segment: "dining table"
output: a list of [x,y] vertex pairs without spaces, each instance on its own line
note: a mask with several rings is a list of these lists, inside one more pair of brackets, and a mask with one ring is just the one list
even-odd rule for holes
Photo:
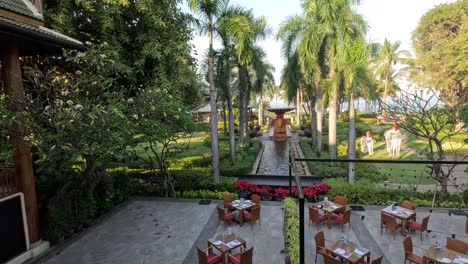
[[394,205],[390,205],[382,209],[382,212],[387,213],[385,214],[391,215],[401,220],[402,226],[402,235],[406,235],[406,226],[409,219],[411,219],[415,218],[416,212],[413,210],[408,209],[398,206]]
[[445,248],[446,247],[436,248],[435,246],[431,246],[431,247],[427,249],[423,256],[424,262],[424,264],[435,263],[445,263],[464,264],[468,264],[468,255],[465,255],[455,251]]
[[222,260],[223,263],[228,263],[227,260],[228,253],[229,253],[233,250],[242,246],[246,249],[246,241],[236,234],[232,232],[224,232],[226,233],[216,235],[208,240],[208,247],[212,247],[221,252]]
[[230,208],[232,208],[238,211],[239,211],[239,222],[241,226],[242,226],[244,219],[244,210],[248,210],[257,205],[257,204],[253,202],[250,200],[245,200],[242,199],[238,200],[234,200],[229,204]]
[[323,211],[324,211],[327,216],[327,228],[330,229],[331,229],[332,225],[332,217],[333,213],[335,213],[343,209],[345,207],[341,205],[330,201],[319,201],[321,202],[314,203],[310,206],[312,206]]
[[330,246],[327,247],[328,250],[333,253],[333,255],[337,256],[341,259],[348,263],[357,264],[355,263],[360,263],[365,260],[369,263],[370,261],[370,250],[364,248],[353,242],[346,239],[342,239],[337,241]]

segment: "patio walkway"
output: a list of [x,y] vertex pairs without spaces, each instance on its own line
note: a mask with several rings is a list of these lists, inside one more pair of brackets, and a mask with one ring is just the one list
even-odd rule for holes
[[[136,198],[115,211],[94,227],[87,230],[73,239],[64,247],[52,249],[47,256],[35,260],[36,263],[84,263],[117,264],[121,263],[194,264],[198,263],[195,249],[196,245],[203,248],[207,246],[207,239],[224,232],[224,226],[218,223],[215,207],[222,202],[214,200],[208,205],[199,205],[197,200],[142,198]],[[402,236],[398,233],[394,241],[392,232],[384,232],[380,236],[380,211],[383,206],[365,206],[366,212],[353,212],[350,230],[346,224],[344,233],[337,224],[329,231],[324,223],[320,226],[328,240],[339,240],[345,233],[351,241],[357,242],[363,247],[370,249],[372,256],[385,254],[384,263],[403,264]],[[251,227],[247,222],[241,227],[237,225],[230,225],[233,231],[247,241],[247,247],[254,246],[254,263],[263,264],[284,263],[284,244],[282,231],[283,217],[282,204],[278,202],[262,202],[261,216],[262,222]],[[435,232],[439,231],[458,234],[457,238],[468,241],[465,231],[465,216],[448,215],[447,210],[440,209],[432,211],[428,229],[434,230],[420,242],[419,233],[413,233],[413,244],[429,248],[437,239],[444,244],[448,235]],[[308,226],[308,211],[306,207],[305,235],[307,263],[314,263],[315,253],[313,237],[317,230],[315,225]],[[430,212],[426,207],[417,210],[418,221]],[[322,257],[318,256],[318,263],[323,263]],[[362,221],[360,215],[367,215]],[[417,255],[424,253],[416,250]]]

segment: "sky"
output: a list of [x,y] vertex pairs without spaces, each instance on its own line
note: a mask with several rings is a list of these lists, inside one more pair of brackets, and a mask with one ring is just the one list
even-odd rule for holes
[[[401,41],[401,49],[412,51],[411,34],[416,28],[421,17],[430,9],[439,4],[451,2],[455,2],[455,0],[362,0],[361,5],[355,7],[356,11],[364,17],[368,24],[368,28],[367,39],[376,42],[382,43],[386,38],[392,42]],[[289,16],[301,13],[301,0],[231,0],[231,3],[238,4],[247,8],[251,8],[256,16],[265,16],[269,25],[273,30],[273,34],[259,44],[263,47],[267,54],[267,59],[275,68],[275,81],[278,86],[280,82],[280,75],[284,62],[281,53],[281,43],[274,38],[282,22]],[[195,46],[198,61],[201,61],[203,55],[208,47],[208,37],[196,35],[191,42]],[[214,47],[219,49],[220,44],[215,42]],[[184,4],[183,10],[188,10]]]

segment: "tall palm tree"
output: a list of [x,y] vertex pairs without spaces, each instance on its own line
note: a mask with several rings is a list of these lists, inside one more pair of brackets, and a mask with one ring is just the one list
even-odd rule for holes
[[275,70],[274,66],[266,61],[266,53],[260,48],[253,57],[252,66],[253,73],[252,78],[253,76],[252,85],[252,91],[254,94],[254,96],[258,94],[259,96],[259,101],[258,106],[259,116],[258,121],[260,126],[263,126],[263,96],[264,90],[271,90],[275,86],[275,82],[273,72]]
[[411,53],[406,50],[400,50],[400,40],[392,43],[385,38],[383,45],[379,47],[378,58],[374,61],[375,65],[375,73],[380,79],[381,77],[384,87],[382,98],[382,114],[385,114],[386,102],[388,91],[389,85],[392,81],[392,65],[399,63],[405,62],[407,58],[411,57]]
[[[340,70],[337,74],[337,78],[341,79],[345,89],[349,103],[348,107],[349,115],[348,155],[348,159],[356,159],[356,141],[355,118],[354,100],[357,95],[368,97],[375,91],[375,87],[371,77],[370,71],[368,67],[370,59],[367,46],[364,39],[360,38],[353,41],[343,53],[339,54],[336,60],[337,65]],[[354,184],[355,180],[355,163],[351,162],[348,165],[348,179],[350,184]]]
[[221,86],[227,102],[229,119],[229,134],[230,158],[232,163],[235,163],[235,146],[234,123],[234,119],[231,90],[232,86],[231,82],[232,70],[234,64],[232,59],[236,57],[235,50],[235,46],[239,45],[241,50],[249,38],[252,38],[254,33],[254,26],[252,25],[253,15],[251,11],[237,5],[228,5],[227,3],[221,8],[218,31],[223,47],[222,53],[223,67],[223,80]]
[[267,25],[265,17],[255,18],[252,15],[249,23],[244,24],[242,29],[249,28],[249,34],[242,41],[238,41],[234,48],[235,49],[239,79],[238,77],[239,99],[239,140],[242,147],[248,138],[243,135],[247,135],[248,127],[248,104],[251,84],[249,77],[249,68],[255,58],[258,54],[258,47],[256,47],[255,42],[260,39],[264,38],[270,33],[270,29]]
[[220,12],[220,8],[223,1],[219,0],[189,0],[189,4],[191,11],[197,13],[200,18],[199,23],[201,31],[207,33],[209,40],[208,63],[209,92],[211,112],[211,134],[212,140],[211,144],[212,156],[212,172],[215,183],[219,182],[219,152],[218,131],[217,127],[218,123],[216,102],[217,96],[217,91],[215,87],[214,70],[214,61],[213,38],[215,33],[215,28],[217,24],[217,19]]
[[228,32],[230,32],[235,39],[236,43],[236,54],[242,53],[247,42],[254,37],[255,27],[250,24],[251,18],[247,19],[233,14],[229,11],[229,0],[188,0],[189,5],[191,10],[198,15],[199,19],[197,22],[202,33],[206,33],[209,39],[208,62],[208,70],[209,92],[211,112],[212,162],[213,177],[215,182],[219,182],[219,147],[217,126],[218,124],[216,103],[217,97],[217,91],[215,86],[214,69],[214,57],[213,40],[215,36],[219,36],[220,30],[224,28]]

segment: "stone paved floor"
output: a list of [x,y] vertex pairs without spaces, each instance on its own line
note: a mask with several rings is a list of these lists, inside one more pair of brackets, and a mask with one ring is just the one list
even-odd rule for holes
[[[129,263],[185,264],[198,263],[196,256],[195,246],[206,247],[206,240],[225,231],[224,225],[218,223],[215,207],[221,202],[214,201],[209,205],[198,205],[198,200],[183,200],[136,199],[101,223],[87,231],[60,252],[54,252],[52,257],[36,260],[37,263],[93,263],[106,264]],[[402,236],[398,233],[394,241],[392,232],[384,232],[380,236],[380,211],[383,206],[365,206],[366,212],[352,212],[351,228],[345,226],[344,233],[336,223],[330,231],[325,224],[321,224],[320,229],[324,230],[326,239],[336,241],[346,234],[349,239],[371,250],[371,256],[385,255],[384,263],[403,264]],[[247,247],[254,246],[254,263],[263,264],[284,263],[284,244],[282,232],[283,218],[282,204],[278,202],[262,202],[261,217],[261,225],[257,224],[252,227],[248,222],[241,227],[237,224],[231,224],[232,231],[238,234],[247,241]],[[411,234],[414,244],[426,248],[434,244],[437,239],[444,244],[448,235],[439,233],[458,234],[457,238],[468,241],[468,237],[464,230],[466,217],[453,215],[449,216],[446,210],[434,210],[431,214],[428,209],[422,208],[417,211],[418,221],[430,213],[429,229],[435,230],[421,241],[417,232]],[[308,226],[308,211],[306,207],[305,214],[305,235],[306,263],[314,263],[315,251],[313,236],[318,231],[315,225]],[[416,249],[416,254],[424,254],[420,249]],[[322,257],[318,256],[318,263],[323,263]],[[361,221],[361,215],[366,215],[365,219]]]

